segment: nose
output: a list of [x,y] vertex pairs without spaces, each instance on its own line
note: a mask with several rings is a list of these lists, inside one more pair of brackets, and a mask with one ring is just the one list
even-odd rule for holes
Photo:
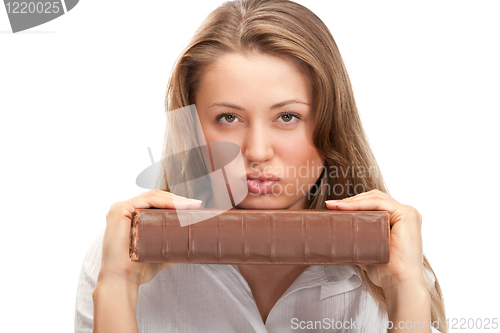
[[246,132],[244,136],[244,142],[243,155],[248,161],[253,162],[262,163],[270,159],[274,156],[274,151],[272,145],[271,136],[268,130],[266,130],[265,125],[260,124],[258,125],[251,126]]

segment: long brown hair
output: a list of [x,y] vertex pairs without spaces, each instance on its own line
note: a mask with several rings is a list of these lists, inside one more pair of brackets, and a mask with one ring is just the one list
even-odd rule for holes
[[[315,114],[313,141],[315,145],[325,158],[325,167],[308,198],[306,209],[326,209],[325,200],[343,198],[374,189],[384,192],[388,191],[366,137],[358,112],[349,78],[338,48],[327,26],[312,12],[304,6],[288,0],[236,0],[226,2],[211,12],[198,29],[188,45],[178,58],[171,74],[166,93],[165,106],[167,112],[194,104],[200,78],[216,59],[226,53],[242,53],[255,51],[282,57],[292,60],[310,77],[314,93],[313,99]],[[431,320],[439,322],[441,332],[447,333],[444,303],[440,286],[425,255],[423,259],[424,270],[427,276],[427,287],[432,299]],[[382,289],[371,282],[365,271],[359,269],[364,284],[386,311],[385,295]],[[166,124],[171,137],[182,136],[182,132],[177,134],[174,124]],[[191,163],[186,160],[182,167],[185,177],[189,177]],[[163,155],[167,156],[172,142],[167,140],[166,134]],[[168,191],[165,171],[168,165],[162,165],[160,177],[165,183]],[[344,170],[332,177],[328,170]],[[194,120],[178,119],[174,121],[192,122]],[[330,189],[340,189],[344,189],[339,193]],[[348,193],[348,188],[352,189],[352,193]]]

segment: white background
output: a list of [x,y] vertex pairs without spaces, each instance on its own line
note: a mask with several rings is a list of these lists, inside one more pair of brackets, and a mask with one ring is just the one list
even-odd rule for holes
[[[0,101],[2,248],[1,298],[3,307],[2,331],[68,332],[73,330],[75,294],[82,261],[89,246],[105,225],[105,215],[111,204],[134,196],[145,190],[135,185],[135,178],[150,162],[147,147],[152,148],[155,159],[160,157],[164,126],[164,95],[169,74],[176,58],[205,16],[222,1],[82,1],[71,12],[55,20],[21,33],[12,34],[5,10],[0,6]],[[365,129],[392,196],[402,203],[416,207],[423,216],[424,249],[438,277],[444,293],[449,318],[500,318],[498,281],[499,219],[493,208],[498,205],[498,171],[500,60],[498,6],[497,1],[404,1],[299,1],[318,15],[329,27],[338,45],[350,76]]]

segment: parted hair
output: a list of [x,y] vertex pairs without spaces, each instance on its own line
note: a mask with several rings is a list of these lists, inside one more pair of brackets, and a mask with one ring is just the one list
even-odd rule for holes
[[[347,190],[339,194],[334,191],[323,191],[324,188],[351,188],[354,195],[374,189],[389,193],[369,144],[358,113],[350,80],[336,43],[330,31],[320,18],[304,6],[289,0],[237,0],[225,2],[208,15],[178,58],[172,70],[166,91],[165,108],[168,112],[194,104],[201,77],[216,60],[224,54],[256,52],[282,57],[291,60],[309,76],[313,91],[313,101],[314,119],[313,142],[326,161],[324,170],[311,190],[305,209],[326,209],[325,200],[349,197]],[[440,332],[447,333],[444,302],[440,285],[425,255],[423,259],[424,272],[428,275],[426,284],[431,296],[431,320],[439,322]],[[370,280],[366,272],[358,267],[363,284],[387,312],[384,291]],[[168,136],[181,144],[183,133],[176,133],[176,122],[193,122],[193,119],[178,119],[167,125]],[[200,171],[192,171],[193,164],[186,160],[181,169],[186,179]],[[162,153],[164,157],[169,155],[173,140],[166,135]],[[158,178],[168,186],[166,171],[169,166],[163,163]],[[350,167],[353,172],[339,172],[332,178],[327,171],[333,168],[340,171]]]

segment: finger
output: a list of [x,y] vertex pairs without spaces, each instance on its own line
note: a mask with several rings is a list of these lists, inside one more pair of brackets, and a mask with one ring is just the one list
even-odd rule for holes
[[179,210],[184,209],[197,209],[202,205],[200,200],[189,199],[177,196],[171,193],[156,189],[154,190],[147,191],[133,198],[113,204],[106,216],[107,228],[113,229],[113,233],[119,234],[123,240],[127,239],[133,212],[137,209],[147,209],[153,207],[163,209],[175,209]]
[[197,209],[201,207],[202,201],[203,200],[199,200],[176,195],[172,193],[160,190],[161,194],[167,197],[167,198],[171,198],[176,205],[178,203],[176,202],[183,203],[186,199],[188,204],[188,209]]
[[202,201],[203,200],[200,200],[188,198],[181,196],[176,195],[172,193],[160,190],[159,194],[164,196],[168,199],[171,199],[175,206],[179,203],[182,207],[178,209],[183,209],[185,201],[187,201],[188,205],[187,209],[197,209],[201,207]]
[[198,209],[201,205],[202,201],[194,199],[190,199],[183,197],[175,195],[171,193],[159,190],[153,190],[145,192],[131,199],[124,201],[129,205],[136,209],[160,208],[161,209]]
[[379,210],[388,211],[391,215],[395,212],[399,205],[397,203],[390,200],[378,197],[373,196],[364,198],[348,200],[330,201],[326,201],[327,207],[330,208],[340,210]]
[[375,190],[371,190],[371,191],[362,192],[352,196],[343,199],[341,200],[346,200],[355,199],[372,195],[376,194]]
[[367,192],[363,192],[358,194],[354,196],[349,197],[337,200],[329,200],[325,201],[327,209],[337,209],[336,204],[336,203],[341,202],[345,202],[359,199],[363,198],[374,197],[378,197],[383,199],[387,196],[389,196],[388,200],[390,198],[391,198],[388,194],[377,189],[374,189]]
[[199,209],[201,206],[202,202],[201,200],[193,199],[188,199],[188,209]]
[[326,205],[326,207],[327,209],[338,210],[334,200],[328,200],[330,201],[325,201]]

